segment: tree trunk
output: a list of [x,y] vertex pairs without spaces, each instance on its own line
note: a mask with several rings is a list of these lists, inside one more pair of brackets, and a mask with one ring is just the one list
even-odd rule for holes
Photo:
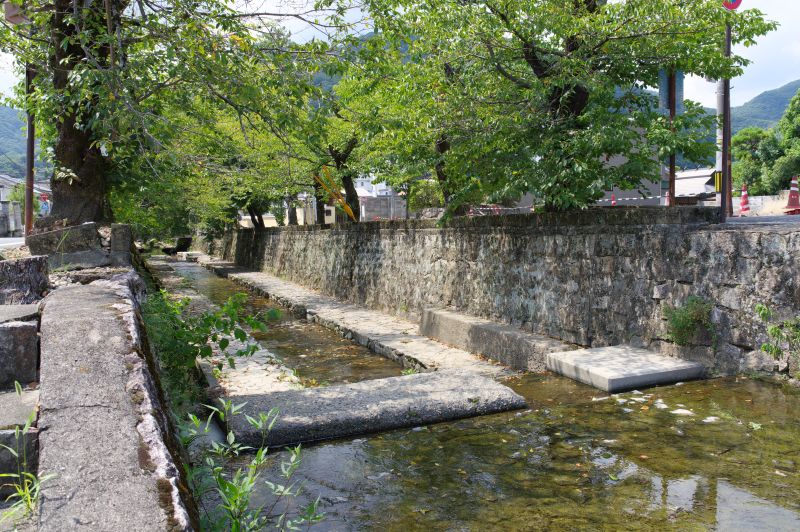
[[331,145],[328,149],[329,153],[342,180],[342,183],[345,190],[345,201],[350,206],[356,222],[360,220],[360,205],[354,182],[354,172],[348,168],[347,161],[350,155],[357,144],[357,139],[352,136],[341,150]]
[[[110,219],[111,215],[106,198],[106,161],[98,146],[94,145],[91,131],[86,129],[86,117],[92,114],[92,106],[90,103],[81,113],[65,109],[60,120],[54,120],[57,136],[54,152],[55,158],[55,169],[51,181],[53,204],[50,216],[53,221],[66,219],[67,225],[76,225],[90,221],[104,221]],[[71,72],[81,63],[84,53],[76,37],[77,31],[72,15],[72,0],[56,0],[53,12],[51,39],[54,51],[49,59],[53,75],[53,86],[57,93],[66,93],[69,89]],[[84,22],[95,18],[99,28],[105,28],[98,24],[106,19],[102,3],[96,3],[85,12]],[[97,56],[103,59],[108,50],[95,49]]]
[[291,195],[286,197],[286,201],[288,214],[288,226],[294,226],[299,225],[296,207],[294,204],[295,198],[296,197]]
[[446,135],[442,134],[436,141],[435,146],[436,152],[439,156],[439,160],[435,163],[435,173],[443,194],[445,206],[449,205],[452,195],[449,189],[445,167],[444,156],[450,149],[451,145]]
[[349,171],[345,171],[342,175],[342,181],[345,191],[345,200],[353,212],[356,221],[360,221],[360,204],[353,178],[353,174]]
[[325,204],[322,187],[317,183],[315,181],[314,186],[315,207],[316,213],[316,223],[320,225],[325,225]]

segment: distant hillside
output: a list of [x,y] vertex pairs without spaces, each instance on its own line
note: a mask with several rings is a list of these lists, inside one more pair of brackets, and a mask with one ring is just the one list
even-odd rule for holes
[[[24,177],[25,171],[26,145],[26,131],[24,114],[14,109],[0,105],[0,173],[19,178]],[[51,172],[49,165],[45,165],[37,159],[36,164],[36,181],[48,180]]]
[[[768,129],[776,125],[784,113],[790,101],[800,90],[800,80],[796,80],[779,88],[764,92],[742,105],[731,109],[733,134],[747,127],[757,127]],[[712,108],[705,108],[709,114],[715,114],[716,110]]]
[[24,177],[25,153],[25,142],[24,123],[18,111],[4,106],[0,106],[0,173],[8,174],[14,177]]
[[776,89],[764,92],[741,106],[732,109],[732,128],[734,133],[744,128],[753,126],[767,129],[776,125],[784,113],[790,101],[800,90],[800,79]]

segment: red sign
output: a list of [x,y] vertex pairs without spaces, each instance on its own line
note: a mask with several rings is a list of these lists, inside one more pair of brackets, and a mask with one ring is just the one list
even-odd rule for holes
[[740,7],[741,3],[742,5],[742,0],[724,0],[723,2],[723,6],[728,9],[731,10],[735,10]]
[[48,194],[44,193],[43,192],[40,196],[41,201],[48,201],[49,197]]

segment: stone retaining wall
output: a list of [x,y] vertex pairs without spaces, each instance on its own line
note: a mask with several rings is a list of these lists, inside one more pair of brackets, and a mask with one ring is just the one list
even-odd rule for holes
[[[434,221],[420,220],[337,225],[330,228],[311,226],[238,231],[215,243],[215,253],[244,267],[266,271],[341,299],[417,319],[425,308],[449,307],[472,315],[515,325],[571,343],[593,346],[627,343],[659,349],[668,353],[703,362],[715,373],[733,373],[748,369],[776,369],[775,363],[759,351],[766,330],[753,311],[757,302],[769,303],[781,316],[800,315],[800,279],[797,272],[800,253],[800,224],[770,227],[717,225],[717,210],[696,208],[622,208],[618,209],[591,209],[576,213],[457,218],[440,227]],[[681,304],[692,294],[714,302],[715,336],[699,334],[692,347],[679,348],[666,341],[665,306]]]

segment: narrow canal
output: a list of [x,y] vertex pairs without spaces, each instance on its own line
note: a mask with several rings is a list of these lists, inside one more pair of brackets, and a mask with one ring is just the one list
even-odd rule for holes
[[[297,476],[303,484],[303,494],[294,502],[299,506],[320,497],[320,510],[327,514],[317,530],[800,530],[800,421],[800,392],[769,381],[743,377],[711,380],[609,396],[591,388],[557,376],[526,374],[507,383],[526,398],[532,409],[305,447]],[[321,383],[348,382],[399,374],[400,368],[322,328],[284,316],[258,339],[306,378]],[[176,264],[176,270],[217,304],[242,288],[193,264]],[[272,480],[279,478],[281,454],[277,452],[262,478]],[[276,308],[268,301],[251,296],[252,311],[260,312]],[[259,506],[272,502],[266,486],[252,501]],[[247,456],[230,462],[231,469],[245,464]]]
[[230,296],[238,292],[248,293],[246,311],[252,315],[262,317],[269,327],[266,332],[253,331],[252,335],[264,347],[276,354],[286,365],[294,370],[304,384],[313,385],[341,384],[401,375],[402,368],[390,360],[375,354],[365,347],[355,344],[321,325],[296,318],[271,300],[251,293],[233,281],[218,276],[195,263],[175,262],[170,264],[177,274],[183,277],[200,293],[217,305],[223,305]]

